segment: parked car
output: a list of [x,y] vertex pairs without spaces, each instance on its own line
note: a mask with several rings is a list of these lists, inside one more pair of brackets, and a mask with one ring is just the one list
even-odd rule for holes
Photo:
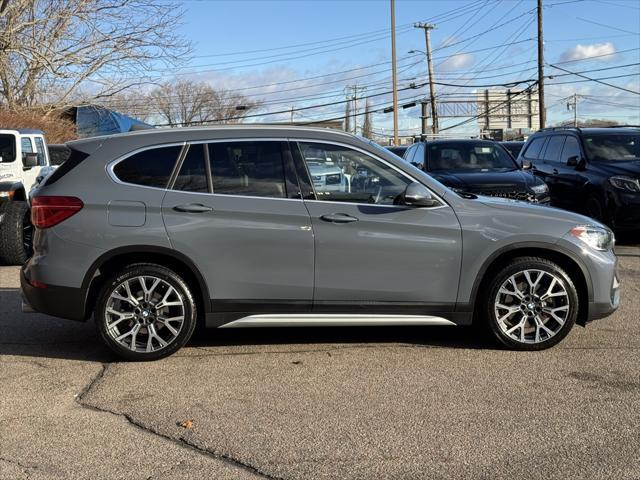
[[404,154],[409,147],[406,145],[401,145],[399,146],[388,146],[384,148],[388,149],[388,150],[401,158],[405,155]]
[[504,141],[500,143],[510,154],[514,159],[517,159],[521,150],[525,143],[525,141]]
[[617,127],[613,128],[553,128],[540,131],[530,137],[518,160],[549,185],[552,205],[584,214],[620,231],[640,229],[640,127]]
[[18,130],[0,130],[0,263],[15,265],[21,265],[28,259],[32,252],[33,229],[30,220],[29,199],[32,189],[45,177],[52,171],[46,141],[42,131],[36,130],[22,129]]
[[549,202],[548,188],[543,181],[523,169],[499,143],[489,140],[462,139],[449,139],[415,143],[405,153],[404,160],[429,174],[445,185],[457,191],[481,195],[492,196],[545,204]]
[[[70,142],[71,157],[45,181],[32,200],[36,253],[21,270],[23,309],[75,320],[85,320],[93,314],[102,339],[117,355],[134,360],[151,360],[172,354],[187,342],[199,320],[209,327],[232,328],[263,326],[350,325],[466,325],[480,321],[502,345],[523,351],[547,348],[563,339],[574,325],[609,315],[620,304],[612,232],[598,223],[577,214],[506,199],[460,195],[375,144],[342,132],[314,128],[239,126],[222,128],[189,128],[130,133]],[[330,158],[364,182],[352,181],[350,191],[334,190],[315,183],[308,167],[320,158]]]

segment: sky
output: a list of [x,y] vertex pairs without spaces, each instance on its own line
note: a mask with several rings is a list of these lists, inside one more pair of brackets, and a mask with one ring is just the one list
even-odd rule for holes
[[[304,108],[293,115],[296,120],[330,118],[344,116],[344,87],[356,83],[367,88],[359,94],[367,96],[374,107],[389,106],[391,82],[390,2],[386,0],[315,0],[263,1],[180,0],[185,12],[181,33],[194,44],[193,58],[174,72],[178,77],[206,81],[217,87],[232,90],[263,102],[261,113]],[[399,95],[402,104],[428,95],[428,88],[410,89],[410,83],[421,85],[426,81],[426,65],[423,53],[408,54],[409,50],[426,50],[423,31],[412,26],[415,21],[435,22],[432,39],[436,81],[469,87],[435,86],[439,98],[469,98],[481,86],[536,78],[536,0],[396,0],[396,16]],[[545,61],[632,91],[640,92],[640,0],[544,0]],[[573,112],[567,110],[567,97],[577,92],[579,117],[609,119],[631,124],[640,124],[640,95],[588,81],[547,66],[545,73],[556,77],[547,80],[546,97],[549,124],[573,118]],[[400,134],[418,133],[420,109],[416,107],[400,111]],[[388,134],[392,126],[392,114],[376,113],[373,117],[375,132]],[[257,117],[249,121],[281,121],[290,119],[290,113]],[[456,133],[477,132],[476,122],[454,129]],[[454,125],[465,119],[441,119],[441,128]],[[305,107],[327,103],[337,103],[319,108]]]

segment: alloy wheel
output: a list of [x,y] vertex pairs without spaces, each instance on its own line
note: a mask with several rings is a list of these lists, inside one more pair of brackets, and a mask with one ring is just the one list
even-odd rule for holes
[[564,282],[561,277],[543,270],[533,269],[527,269],[512,275],[504,281],[499,290],[494,301],[495,318],[501,331],[510,338],[520,343],[537,344],[548,340],[556,335],[563,327],[570,316],[571,310],[570,297]]
[[122,346],[134,352],[154,352],[164,349],[177,338],[185,322],[185,301],[175,288],[166,281],[157,277],[146,275],[128,279],[117,286],[110,295],[106,303],[105,312],[106,330],[109,336]]

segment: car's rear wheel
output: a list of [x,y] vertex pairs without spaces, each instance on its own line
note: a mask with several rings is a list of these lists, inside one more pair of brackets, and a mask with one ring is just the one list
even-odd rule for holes
[[155,264],[136,264],[128,267],[107,281],[100,294],[96,310],[96,324],[101,337],[108,347],[121,357],[130,360],[155,360],[172,354],[186,344],[194,331],[197,316],[195,300],[189,287],[181,277],[171,270]]
[[575,323],[578,315],[579,299],[577,290],[572,280],[559,265],[546,259],[533,257],[525,257],[516,259],[491,278],[485,302],[485,311],[489,330],[498,341],[507,347],[518,350],[540,350],[551,347],[561,341],[569,332]]
[[0,260],[4,263],[10,265],[21,265],[25,263],[33,253],[33,242],[34,228],[31,222],[30,215],[30,210],[27,202],[21,201],[11,201],[6,203],[2,212],[3,218],[0,227]]

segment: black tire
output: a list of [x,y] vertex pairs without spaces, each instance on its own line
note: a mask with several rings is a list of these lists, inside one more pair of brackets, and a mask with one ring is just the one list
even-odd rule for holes
[[[123,359],[134,361],[148,361],[155,360],[172,355],[189,341],[196,326],[197,312],[196,302],[190,288],[184,280],[173,271],[160,265],[140,263],[131,265],[125,268],[106,281],[99,294],[95,314],[96,327],[103,342],[114,352]],[[121,334],[125,329],[143,321],[140,314],[140,319],[125,320],[123,329],[116,331],[112,327],[110,332],[107,326],[109,318],[106,310],[112,294],[125,282],[130,281],[135,282],[138,277],[152,277],[161,280],[174,289],[178,298],[183,304],[183,313],[184,319],[177,336],[173,337],[166,346],[153,351],[135,351],[117,341],[113,335]],[[163,325],[152,321],[159,333]],[[145,335],[146,326],[142,326],[139,332]],[[135,296],[141,292],[131,292]],[[146,333],[147,341],[150,335]],[[150,300],[149,305],[154,303]],[[130,345],[134,343],[131,339]]]
[[[547,259],[535,257],[521,257],[515,259],[493,276],[484,292],[482,310],[487,330],[499,343],[511,349],[526,351],[541,350],[552,347],[558,343],[570,332],[576,321],[579,311],[579,299],[576,287],[570,276],[557,264]],[[524,322],[524,329],[515,329],[519,336],[529,329],[534,329],[525,335],[526,341],[536,341],[536,343],[527,343],[515,339],[506,333],[500,325],[497,314],[497,301],[506,297],[498,297],[504,284],[514,275],[516,279],[523,278],[523,271],[529,271],[532,279],[531,271],[547,272],[549,276],[541,274],[543,280],[549,279],[549,285],[555,277],[557,287],[566,292],[556,301],[562,301],[561,308],[565,303],[568,307],[563,325],[547,316],[545,325],[558,330],[550,337],[545,331],[540,337],[540,341],[535,340],[537,330],[537,323],[535,310],[530,312],[532,316],[526,320],[527,311],[518,311],[508,318],[511,328],[519,320]],[[527,305],[519,307],[526,309],[530,305],[536,305],[540,296],[538,291],[535,302],[532,296],[530,301],[508,297],[514,299],[516,304],[520,302]],[[500,310],[502,316],[509,310]],[[547,302],[557,302],[547,298]],[[524,281],[522,285],[529,287]],[[560,316],[565,315],[561,311]]]
[[0,227],[0,261],[8,265],[23,265],[31,256],[33,252],[33,234],[34,230],[30,218],[30,210],[28,204],[22,201],[10,201],[5,204],[3,221]]
[[610,225],[610,219],[609,219],[602,201],[594,196],[590,196],[587,200],[585,206],[585,215],[596,220],[601,223],[608,225]]

